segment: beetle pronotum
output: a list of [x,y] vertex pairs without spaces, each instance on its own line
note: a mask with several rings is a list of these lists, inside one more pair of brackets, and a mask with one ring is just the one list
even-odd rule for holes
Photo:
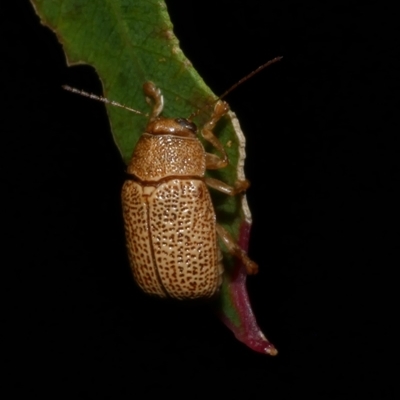
[[[216,124],[229,110],[229,105],[220,99],[240,84],[270,64],[282,58],[278,57],[263,65],[241,80],[219,98],[209,119],[200,130],[202,137],[214,147],[220,155],[206,152],[197,135],[197,127],[190,119],[162,117],[163,99],[161,91],[151,82],[146,82],[143,86],[146,99],[152,106],[148,124],[135,147],[127,170],[128,178],[122,187],[122,202],[127,246],[130,263],[136,282],[145,292],[162,297],[170,297],[178,299],[210,298],[217,292],[221,284],[223,271],[222,254],[218,244],[218,236],[222,241],[229,252],[241,260],[248,274],[257,274],[258,267],[237,244],[231,236],[217,221],[207,186],[231,196],[243,193],[249,186],[248,180],[238,180],[231,186],[219,180],[205,176],[206,169],[218,169],[226,167],[229,162],[224,146],[213,133]],[[134,110],[103,98],[65,86],[65,89],[133,111]]]

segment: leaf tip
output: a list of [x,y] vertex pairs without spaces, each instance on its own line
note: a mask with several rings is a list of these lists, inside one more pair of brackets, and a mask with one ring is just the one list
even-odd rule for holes
[[269,344],[265,349],[265,353],[271,356],[276,356],[278,353],[277,349],[270,343]]

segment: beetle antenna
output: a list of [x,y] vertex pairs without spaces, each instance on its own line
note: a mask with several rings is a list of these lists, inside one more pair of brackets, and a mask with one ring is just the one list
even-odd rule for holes
[[284,57],[282,56],[278,56],[280,57],[276,57],[271,60],[260,66],[255,70],[250,73],[241,79],[227,90],[220,96],[219,96],[218,100],[220,100],[223,98],[235,89],[240,85],[261,71],[271,65],[279,61]]
[[260,66],[255,70],[250,73],[241,79],[233,85],[220,96],[212,103],[205,106],[191,114],[187,119],[190,121],[198,115],[206,108],[220,100],[226,96],[240,85],[261,71],[271,65],[279,61],[283,58],[283,56],[279,56],[272,59]]
[[62,87],[63,89],[89,98],[118,107],[122,108],[135,113],[138,114],[148,117],[148,114],[145,114],[140,111],[131,108],[116,102],[108,99],[104,97],[100,96],[90,93],[71,87],[67,85],[63,85]]

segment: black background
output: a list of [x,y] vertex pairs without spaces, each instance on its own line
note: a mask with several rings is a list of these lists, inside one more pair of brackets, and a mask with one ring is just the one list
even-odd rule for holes
[[399,86],[395,12],[373,2],[347,2],[166,1],[183,50],[215,93],[219,93],[273,56],[284,55],[284,60],[245,83],[227,98],[247,136],[247,174],[253,185],[247,194],[254,218],[250,254],[260,265],[260,275],[249,279],[249,292],[259,324],[280,353],[274,358],[256,354],[238,342],[206,306],[157,301],[142,294],[133,282],[126,257],[119,195],[125,168],[114,145],[103,105],[62,91],[62,83],[100,94],[101,86],[92,67],[66,67],[64,54],[53,33],[41,25],[29,2],[10,2],[1,19],[2,128],[0,138],[3,214],[2,269],[7,292],[5,329],[10,339],[4,343],[11,357],[5,358],[15,392],[38,390],[58,398],[71,390],[75,398],[150,398],[154,396],[200,398],[216,396],[259,398],[395,398],[392,391],[396,360],[393,331],[398,310],[396,304],[399,228],[396,212],[399,205],[399,133],[396,115]]

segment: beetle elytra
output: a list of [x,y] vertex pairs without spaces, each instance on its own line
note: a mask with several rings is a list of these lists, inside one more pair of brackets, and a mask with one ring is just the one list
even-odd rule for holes
[[210,119],[200,130],[201,136],[214,147],[221,156],[206,152],[197,135],[197,126],[187,118],[162,118],[163,98],[160,90],[152,82],[147,82],[142,86],[148,102],[152,104],[152,111],[146,128],[135,147],[127,171],[129,178],[125,181],[122,191],[122,201],[128,256],[135,280],[144,291],[152,295],[182,299],[209,298],[217,292],[221,284],[223,271],[222,256],[218,243],[218,236],[231,254],[241,259],[248,273],[253,274],[257,272],[258,267],[237,244],[227,231],[217,223],[213,206],[207,186],[232,196],[244,192],[249,186],[248,180],[239,180],[232,186],[213,178],[205,177],[205,169],[218,169],[227,166],[229,162],[225,149],[213,132],[215,125],[229,110],[227,103],[221,100],[216,103]]

